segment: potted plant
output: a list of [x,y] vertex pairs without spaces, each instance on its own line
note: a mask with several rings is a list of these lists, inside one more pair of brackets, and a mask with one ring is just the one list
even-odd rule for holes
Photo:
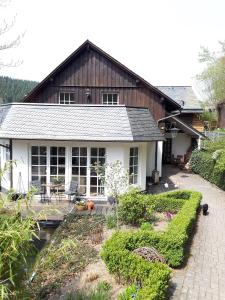
[[82,201],[76,202],[75,207],[78,211],[82,211],[87,209],[87,205],[85,201],[84,200],[80,200]]

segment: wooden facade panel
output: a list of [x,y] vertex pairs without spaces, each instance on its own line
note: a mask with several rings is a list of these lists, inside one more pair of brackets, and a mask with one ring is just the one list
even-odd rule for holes
[[33,97],[31,102],[58,103],[59,101],[59,92],[71,92],[75,94],[75,101],[79,104],[87,104],[86,90],[89,89],[91,94],[91,103],[96,104],[102,104],[102,92],[119,92],[119,104],[125,104],[131,106],[137,106],[148,107],[156,119],[162,118],[165,114],[165,110],[160,100],[160,96],[153,92],[146,86],[142,86],[135,78],[119,67],[107,58],[96,51],[91,49],[84,51],[80,54],[52,78],[48,81],[42,89]]

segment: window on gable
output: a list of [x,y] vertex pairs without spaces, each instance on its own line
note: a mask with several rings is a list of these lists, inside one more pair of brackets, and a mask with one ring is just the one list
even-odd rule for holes
[[60,92],[59,99],[59,103],[62,104],[75,104],[75,100],[74,93],[62,92]]
[[119,104],[119,100],[118,93],[103,93],[102,96],[102,104],[105,105],[117,105]]

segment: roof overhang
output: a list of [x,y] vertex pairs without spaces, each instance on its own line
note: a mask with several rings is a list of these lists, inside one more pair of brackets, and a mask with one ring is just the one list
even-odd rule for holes
[[177,117],[170,117],[172,118],[168,118],[176,122],[176,127],[180,129],[185,133],[193,137],[204,139],[207,139],[207,137],[202,133],[197,130],[191,126],[187,124],[183,121]]
[[110,142],[147,142],[165,140],[148,108],[128,107],[124,105],[111,106],[97,105],[75,105],[43,104],[15,103],[0,106],[0,139],[35,140],[73,141]]

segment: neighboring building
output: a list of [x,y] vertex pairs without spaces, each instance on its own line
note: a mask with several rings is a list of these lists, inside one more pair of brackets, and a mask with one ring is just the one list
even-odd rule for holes
[[[196,95],[193,90],[191,86],[157,86],[158,89],[167,95],[178,103],[181,107],[179,115],[172,118],[171,117],[169,127],[173,123],[175,124],[173,125],[178,127],[179,122],[182,129],[178,134],[176,138],[172,140],[167,134],[165,135],[166,139],[163,144],[163,163],[170,163],[174,161],[187,161],[189,158],[193,150],[197,145],[196,135],[200,132],[204,132],[204,126],[203,122],[200,117],[203,110],[201,102]],[[189,126],[189,128],[185,128],[185,124]],[[176,110],[172,113],[175,114]],[[201,137],[204,138],[203,134]]]
[[225,130],[225,99],[224,101],[217,104],[217,108],[218,122],[217,127],[220,128],[224,128]]
[[203,111],[203,109],[200,101],[194,92],[192,87],[190,86],[157,86],[158,89],[167,95],[178,103],[181,107],[181,113],[178,117],[187,124],[191,126],[195,129],[201,132],[205,131],[204,130],[204,126],[203,122],[200,117],[200,116]]
[[[179,130],[178,136],[171,141],[171,148],[167,147],[167,157],[185,156],[193,141],[204,137],[201,133],[173,115],[182,108],[180,104],[130,70],[90,42],[86,41],[26,96],[23,103],[4,105],[0,106],[0,134],[2,148],[2,165],[7,160],[7,156],[16,161],[18,166],[14,166],[10,175],[10,180],[2,181],[2,187],[7,188],[12,187],[18,190],[22,179],[24,190],[28,190],[31,180],[40,180],[43,185],[48,185],[56,177],[61,178],[67,187],[71,180],[78,181],[80,189],[88,198],[99,199],[105,199],[105,193],[104,188],[98,178],[96,172],[92,167],[94,163],[102,164],[115,161],[119,159],[125,168],[129,169],[130,183],[145,189],[147,177],[151,177],[154,169],[158,170],[161,177],[163,141],[171,135],[171,130],[175,125]],[[162,125],[163,119],[169,125],[163,133],[159,130],[158,125]]]

